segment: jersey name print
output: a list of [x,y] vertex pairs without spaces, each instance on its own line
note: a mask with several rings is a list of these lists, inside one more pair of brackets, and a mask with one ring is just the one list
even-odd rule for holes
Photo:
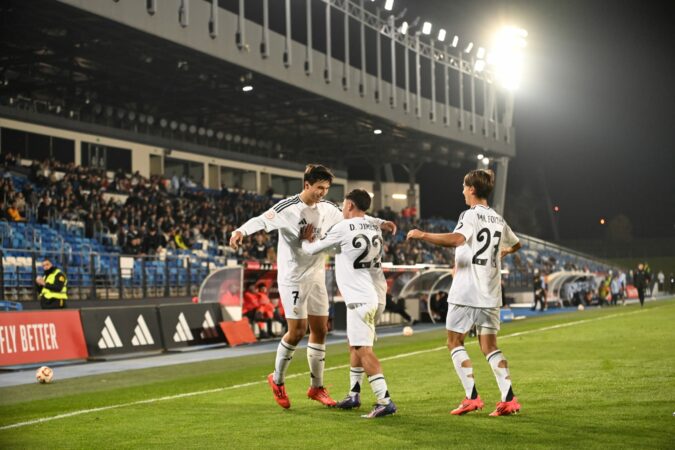
[[477,205],[461,214],[454,232],[462,234],[466,240],[464,244],[458,247],[455,252],[455,276],[449,292],[448,303],[484,308],[501,307],[501,248],[516,245],[518,239],[503,218],[496,212],[487,206]]

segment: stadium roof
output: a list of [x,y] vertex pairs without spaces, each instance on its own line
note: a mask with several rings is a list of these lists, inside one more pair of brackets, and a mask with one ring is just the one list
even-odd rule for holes
[[[0,45],[0,77],[7,81],[0,88],[1,103],[25,108],[36,113],[58,115],[70,119],[201,145],[205,147],[235,150],[245,159],[247,155],[297,162],[320,161],[341,169],[356,163],[452,163],[482,150],[385,121],[367,113],[196,51],[56,1],[40,0],[28,2],[12,0],[2,5],[2,39]],[[248,85],[254,88],[246,93],[242,88]]]

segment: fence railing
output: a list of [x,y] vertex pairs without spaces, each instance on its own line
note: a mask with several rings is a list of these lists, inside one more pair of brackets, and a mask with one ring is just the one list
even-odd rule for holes
[[54,251],[35,251],[20,249],[0,249],[0,298],[13,301],[24,301],[37,300],[41,287],[35,283],[36,276],[43,274],[39,263],[46,257],[67,275],[68,297],[75,300],[118,299],[132,299],[166,297],[196,296],[201,283],[208,273],[216,267],[224,265],[224,261],[197,258],[191,255],[131,256],[90,252]]

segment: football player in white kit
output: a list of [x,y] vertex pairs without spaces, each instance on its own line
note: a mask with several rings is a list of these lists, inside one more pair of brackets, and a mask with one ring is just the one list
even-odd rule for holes
[[[308,397],[327,406],[334,406],[336,402],[331,398],[323,385],[323,375],[325,363],[325,343],[329,310],[328,296],[325,284],[325,258],[321,255],[309,255],[301,250],[300,230],[311,223],[316,236],[320,237],[334,224],[344,219],[338,205],[323,199],[329,189],[334,176],[325,166],[308,164],[304,174],[304,187],[301,193],[279,202],[265,213],[248,221],[232,233],[229,245],[236,250],[245,237],[261,230],[269,231],[279,230],[277,265],[278,269],[277,278],[280,296],[286,315],[288,330],[278,345],[274,372],[267,377],[276,401],[282,408],[290,408],[290,402],[284,384],[286,372],[297,346],[304,336],[309,325],[310,331],[307,356],[310,369],[311,385],[307,393]],[[384,227],[392,227],[393,223],[377,219],[372,219]]]
[[485,170],[473,170],[464,177],[463,192],[465,202],[470,208],[461,214],[454,232],[438,234],[428,233],[418,230],[411,230],[406,238],[422,240],[443,247],[456,247],[455,258],[456,273],[448,296],[449,309],[446,320],[446,327],[448,331],[448,345],[455,368],[465,390],[466,397],[451,414],[460,415],[483,408],[484,404],[478,395],[475,385],[471,361],[464,347],[464,340],[472,325],[476,325],[480,347],[492,369],[501,392],[501,400],[490,416],[499,416],[517,413],[521,408],[513,392],[507,361],[497,346],[497,333],[500,327],[501,285],[501,258],[520,249],[520,242],[502,217],[488,206],[487,198],[494,188],[494,172]]
[[[371,204],[371,197],[366,190],[354,189],[346,195],[342,209],[344,220],[332,226],[324,237],[317,239],[311,225],[304,230],[302,236],[302,249],[313,256],[327,249],[338,250],[335,259],[337,284],[344,298],[347,308],[347,334],[350,347],[350,362],[353,370],[355,366],[362,366],[378,401],[370,413],[361,416],[368,419],[394,414],[397,409],[390,397],[380,363],[373,351],[376,318],[381,307],[380,300],[386,289],[386,283],[381,266],[383,240],[380,226],[364,214]],[[360,407],[360,389],[353,395],[349,395],[336,406],[345,409]]]

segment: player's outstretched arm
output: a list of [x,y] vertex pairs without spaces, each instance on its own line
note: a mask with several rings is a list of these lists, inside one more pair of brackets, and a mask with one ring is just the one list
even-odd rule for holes
[[263,214],[250,219],[245,223],[233,232],[229,242],[230,246],[233,250],[237,250],[242,241],[244,236],[249,236],[261,230],[265,230],[267,232],[285,227],[286,221],[272,208]]
[[384,231],[387,231],[393,234],[395,234],[397,230],[397,228],[396,224],[392,221],[384,221],[384,222],[380,224],[380,228]]
[[337,226],[333,226],[323,238],[319,239],[313,239],[312,243],[310,241],[313,237],[313,226],[310,224],[305,227],[301,232],[302,248],[304,252],[313,255],[325,250],[335,247],[341,242],[341,234]]
[[522,246],[520,242],[517,242],[516,244],[508,248],[503,248],[500,253],[501,253],[501,258],[504,258],[506,255],[514,253],[519,250]]
[[436,245],[446,247],[457,247],[463,245],[466,240],[462,234],[458,233],[427,233],[421,230],[414,229],[409,231],[407,236],[407,240],[421,240]]
[[242,232],[238,230],[234,230],[232,234],[229,241],[229,244],[232,249],[236,251],[242,243],[244,236]]

